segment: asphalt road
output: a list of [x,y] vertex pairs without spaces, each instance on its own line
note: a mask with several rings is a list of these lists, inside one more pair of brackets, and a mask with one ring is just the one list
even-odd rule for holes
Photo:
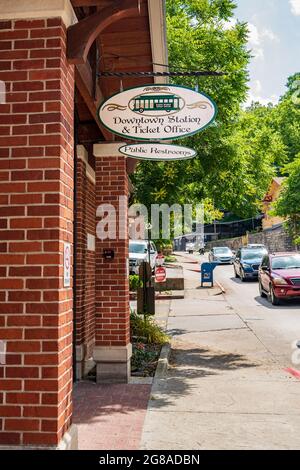
[[292,362],[291,356],[294,349],[294,342],[300,339],[300,301],[287,301],[279,306],[274,306],[266,299],[260,297],[257,281],[249,281],[242,283],[240,279],[236,279],[233,272],[233,266],[217,266],[215,273],[216,280],[222,284],[226,292],[225,296],[226,300],[267,349],[282,365],[289,366],[296,366]]

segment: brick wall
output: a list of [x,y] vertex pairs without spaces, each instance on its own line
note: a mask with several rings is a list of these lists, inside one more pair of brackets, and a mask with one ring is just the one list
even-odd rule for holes
[[87,244],[88,234],[95,236],[95,217],[96,213],[95,198],[95,185],[86,174],[86,163],[78,158],[77,167],[77,200],[76,209],[77,219],[77,247],[76,252],[77,264],[76,287],[76,356],[78,364],[76,378],[79,379],[87,373],[86,361],[91,357],[95,341],[95,251],[88,249]]
[[72,242],[73,222],[73,90],[74,86],[73,67],[68,66],[65,55],[66,41],[66,30],[60,19],[7,21],[0,23],[0,79],[6,82],[7,104],[0,104],[0,217],[0,339],[7,341],[6,363],[0,369],[0,444],[11,444],[56,445],[70,424],[71,417],[72,361],[72,288],[63,288],[63,241]]
[[[128,222],[122,218],[119,208],[119,197],[127,198],[128,194],[128,182],[126,168],[126,159],[122,156],[114,156],[112,157],[96,157],[96,203],[97,207],[102,204],[112,204],[116,210],[117,233],[117,239],[100,241],[96,236],[96,346],[125,346],[130,342],[129,323],[129,285],[127,268],[128,266],[128,236],[124,240],[120,235],[119,229],[121,224],[121,233],[126,232],[126,228],[123,224]],[[115,258],[111,260],[104,259],[103,254],[103,249],[113,249],[115,252]],[[127,212],[127,203],[125,210]]]

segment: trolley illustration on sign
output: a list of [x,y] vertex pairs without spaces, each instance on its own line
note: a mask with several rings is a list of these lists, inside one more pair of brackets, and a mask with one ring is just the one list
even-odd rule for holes
[[178,111],[182,108],[181,103],[183,101],[179,96],[175,95],[168,94],[162,95],[152,95],[146,94],[144,95],[140,95],[134,98],[131,102],[131,106],[132,111],[141,113],[149,111],[159,111],[174,112]]

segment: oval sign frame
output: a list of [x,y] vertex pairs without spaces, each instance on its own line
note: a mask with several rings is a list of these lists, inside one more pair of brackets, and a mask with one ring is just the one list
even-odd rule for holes
[[[158,84],[151,84],[142,86],[129,88],[115,94],[108,98],[98,107],[97,116],[101,124],[108,130],[116,135],[137,141],[162,141],[167,140],[171,141],[193,135],[204,130],[214,122],[218,112],[217,106],[213,99],[204,93],[197,92],[190,88],[178,85]],[[107,113],[121,113],[127,110],[128,117],[123,119],[122,115],[108,116],[112,119],[117,119],[126,122],[120,122],[125,128],[128,123],[124,119],[131,120],[129,124],[137,128],[141,124],[148,125],[153,124],[153,127],[160,125],[165,129],[167,126],[171,126],[174,119],[174,129],[178,129],[172,133],[161,132],[143,133],[148,135],[144,138],[142,133],[134,132],[129,130],[124,132],[113,128],[113,123],[108,121],[106,117]],[[193,125],[193,129],[185,129],[179,133],[180,123],[177,119],[181,120],[183,125],[188,124]],[[207,117],[201,125],[200,123],[203,119],[204,111],[209,115]],[[165,114],[162,115],[161,105],[166,108]],[[162,92],[166,95],[153,95],[154,92],[158,93]],[[184,101],[184,107],[181,108],[180,99]],[[132,109],[133,103],[134,99],[136,104],[136,108]],[[154,106],[157,114],[154,118],[153,111]],[[118,96],[120,99],[119,103],[115,103]],[[190,96],[190,102],[187,102],[187,96]],[[202,116],[198,115],[202,109]],[[147,100],[147,94],[151,99]],[[206,111],[210,106],[210,112]],[[165,100],[161,104],[160,100]]]
[[[196,157],[197,153],[196,151],[188,147],[184,147],[175,145],[158,143],[154,142],[143,142],[139,143],[129,144],[123,146],[119,148],[119,152],[128,157],[141,160],[146,160],[155,162],[162,161],[170,161],[187,160]],[[130,154],[124,150],[128,147],[134,148],[137,147],[142,147],[146,148],[152,146],[153,147],[160,148],[158,147],[165,148],[166,150],[170,149],[170,151],[177,149],[182,149],[180,150],[185,151],[189,154],[188,156],[168,157],[162,157],[156,158],[155,156],[152,158],[146,155],[146,151],[144,156],[138,153],[137,155]]]

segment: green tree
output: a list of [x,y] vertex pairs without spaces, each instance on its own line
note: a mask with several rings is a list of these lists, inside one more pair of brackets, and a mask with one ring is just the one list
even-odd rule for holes
[[296,73],[288,78],[287,85],[287,90],[276,107],[273,114],[273,123],[274,125],[280,133],[287,150],[288,161],[292,162],[300,151],[300,73]]
[[240,112],[239,118],[231,130],[231,134],[228,136],[227,141],[231,148],[230,153],[232,157],[229,161],[228,168],[220,172],[220,176],[222,183],[217,190],[219,203],[223,202],[226,208],[237,214],[241,217],[250,217],[255,215],[260,211],[262,199],[266,192],[272,178],[286,162],[287,158],[287,152],[281,134],[273,125],[273,107],[266,107],[259,104],[253,104],[249,109]]
[[[190,161],[167,163],[141,162],[134,176],[135,192],[135,200],[148,206],[152,203],[192,203],[205,199],[208,207],[212,207],[210,202],[215,198],[214,187],[218,182],[220,171],[229,166],[234,150],[227,142],[228,130],[237,119],[241,103],[246,99],[248,76],[247,68],[250,56],[247,50],[247,25],[240,23],[228,28],[227,23],[232,17],[236,6],[234,0],[167,0],[167,24],[170,68],[177,70],[198,70],[225,71],[227,75],[220,77],[209,77],[176,79],[176,84],[197,88],[209,95],[216,101],[219,111],[216,123],[201,133],[182,140],[182,145],[187,145],[197,150],[199,156]],[[214,186],[210,183],[214,180]]]
[[300,244],[300,152],[294,161],[288,164],[285,169],[289,176],[283,184],[283,189],[279,198],[275,205],[274,209],[276,214],[287,219],[286,224],[288,229],[296,243]]
[[251,53],[247,50],[247,24],[231,22],[236,4],[233,0],[167,0],[167,20],[170,68],[177,70],[215,70],[226,71],[227,75],[216,78],[209,77],[176,79],[177,84],[195,87],[211,96],[216,101],[219,111],[216,122],[204,131],[181,141],[182,145],[187,145],[197,150],[198,156],[190,161],[161,163],[145,162],[140,164],[134,177],[135,191],[135,200],[148,206],[152,203],[193,203],[205,200],[208,217],[218,216],[214,208],[229,210],[239,217],[244,218],[255,216],[260,212],[262,200],[273,176],[284,174],[288,176],[291,167],[286,163],[293,162],[300,150],[300,72],[288,78],[286,91],[277,106],[254,103],[246,110],[241,109],[246,97],[248,78],[247,69]]

